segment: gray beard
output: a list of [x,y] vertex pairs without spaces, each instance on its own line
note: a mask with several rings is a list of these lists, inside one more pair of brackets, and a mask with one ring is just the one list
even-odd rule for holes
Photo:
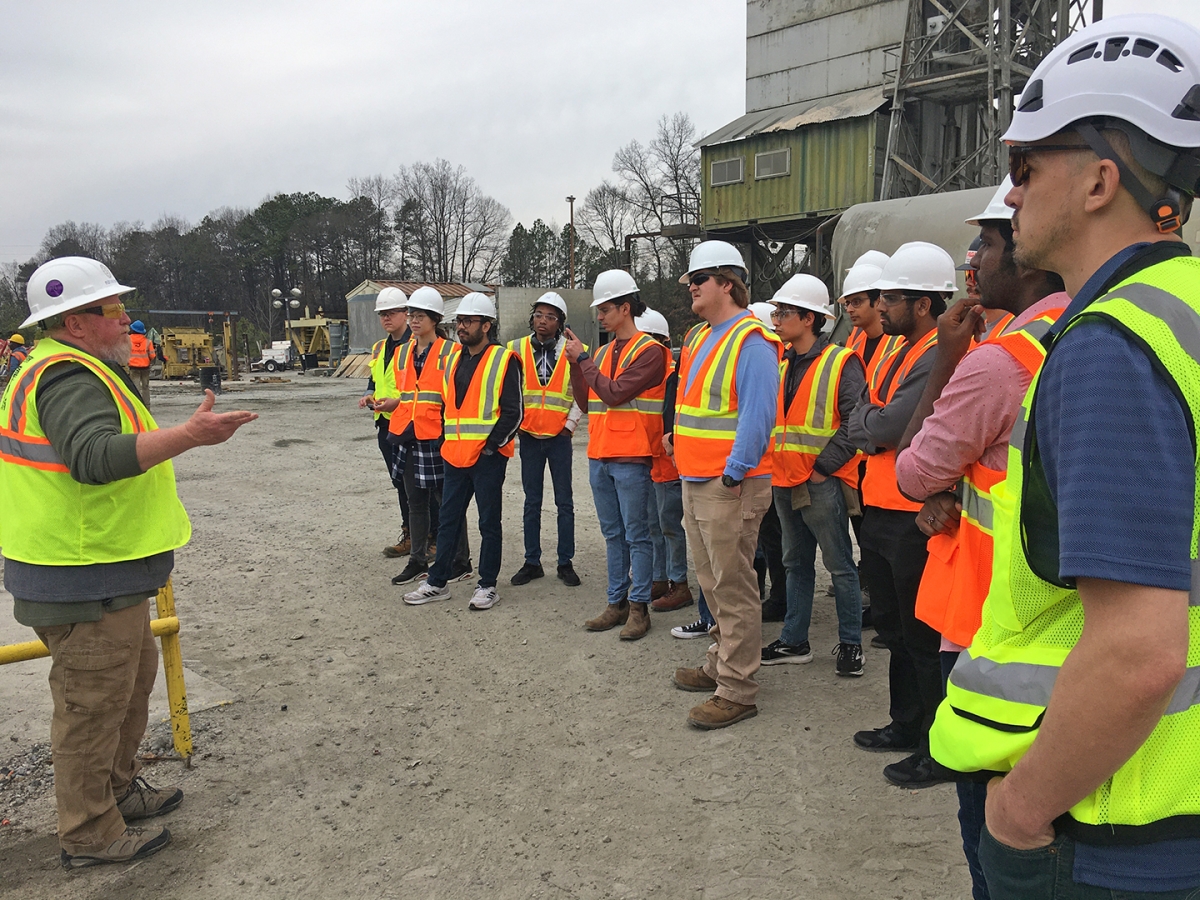
[[102,360],[117,363],[124,366],[128,365],[131,355],[131,341],[129,335],[125,335],[123,338],[116,340],[110,345],[96,347],[95,355]]

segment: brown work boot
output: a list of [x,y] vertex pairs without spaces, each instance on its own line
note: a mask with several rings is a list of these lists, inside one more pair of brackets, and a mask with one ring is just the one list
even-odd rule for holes
[[653,601],[650,605],[651,609],[657,612],[673,611],[694,604],[694,599],[687,582],[672,582],[670,589],[665,595]]
[[61,850],[61,865],[67,869],[75,869],[107,863],[129,862],[146,858],[169,844],[171,839],[170,832],[162,827],[143,828],[127,827],[124,833],[105,848],[95,852],[70,855],[65,850]]
[[673,676],[673,681],[677,688],[687,691],[696,692],[710,692],[715,690],[718,683],[705,672],[702,666],[695,668],[677,668]]
[[590,631],[601,631],[608,630],[619,625],[624,625],[629,617],[630,607],[628,600],[623,600],[616,604],[606,603],[606,608],[602,614],[585,622],[585,628]]
[[183,793],[180,788],[155,789],[139,776],[134,779],[125,795],[118,801],[117,808],[126,822],[139,819],[151,818],[171,812],[182,803]]
[[664,596],[669,592],[671,584],[670,580],[664,580],[660,581],[656,580],[652,582],[651,597],[652,601]]
[[396,558],[409,555],[411,551],[411,541],[409,531],[406,527],[402,533],[396,545],[385,547],[383,551],[384,556],[388,558]]
[[739,704],[721,697],[714,695],[704,703],[691,709],[688,718],[688,723],[698,728],[709,730],[726,727],[740,721],[757,715],[758,710],[756,705],[747,705]]
[[620,640],[627,641],[637,640],[643,637],[650,629],[651,625],[649,613],[649,604],[644,602],[636,602],[629,605],[629,614],[627,623],[619,635]]

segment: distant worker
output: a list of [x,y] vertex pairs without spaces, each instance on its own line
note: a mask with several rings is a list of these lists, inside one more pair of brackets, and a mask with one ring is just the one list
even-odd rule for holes
[[654,338],[638,330],[634,320],[647,310],[633,277],[616,268],[598,274],[593,289],[593,307],[600,327],[615,338],[597,349],[594,360],[568,328],[566,352],[572,363],[571,376],[577,397],[587,397],[589,475],[596,511],[606,544],[607,578],[606,604],[603,613],[584,622],[588,631],[605,631],[622,624],[621,640],[640,640],[650,628],[649,604],[652,598],[653,554],[647,512],[652,492],[654,409],[652,396],[665,380],[667,351]]
[[779,404],[771,454],[773,501],[781,525],[783,562],[786,568],[787,612],[779,638],[761,649],[763,666],[813,661],[809,635],[815,588],[815,563],[818,547],[833,583],[839,642],[834,649],[836,675],[848,677],[862,676],[864,661],[861,644],[862,602],[850,535],[846,492],[858,490],[859,452],[849,436],[850,418],[866,383],[862,363],[855,352],[831,343],[821,331],[828,317],[829,292],[824,282],[809,274],[797,274],[787,281],[773,296],[775,332],[787,347],[780,369]]
[[882,728],[856,732],[853,742],[866,751],[908,751],[911,755],[884,768],[884,777],[899,786],[922,787],[942,781],[928,752],[928,730],[942,693],[938,633],[914,616],[916,597],[927,556],[926,537],[914,522],[921,505],[901,495],[895,480],[895,452],[922,394],[936,355],[937,321],[957,287],[954,261],[944,249],[926,242],[905,243],[891,256],[874,288],[880,291],[878,303],[884,331],[902,337],[905,341],[876,367],[851,418],[851,436],[869,456],[862,489],[865,505],[860,535],[861,571],[870,593],[875,628],[889,650],[890,723]]
[[131,353],[129,363],[129,371],[132,379],[144,403],[149,407],[149,377],[150,367],[155,358],[154,346],[146,334],[146,326],[139,320],[134,320],[130,327],[130,333]]
[[477,291],[462,298],[456,314],[456,332],[463,349],[450,360],[443,382],[444,440],[441,451],[445,472],[436,558],[425,580],[403,600],[412,606],[449,598],[448,581],[453,577],[456,548],[471,497],[475,498],[480,532],[479,582],[469,603],[470,610],[488,610],[498,602],[497,582],[502,560],[502,495],[507,462],[515,453],[514,440],[523,419],[521,366],[518,356],[499,343],[497,310],[491,298]]
[[249,412],[213,413],[212,391],[185,423],[160,431],[125,371],[130,356],[129,321],[119,297],[134,289],[120,284],[105,265],[88,258],[64,257],[42,264],[29,279],[27,293],[30,315],[22,327],[41,322],[46,333],[0,398],[0,414],[9,447],[0,458],[0,533],[6,589],[14,595],[14,618],[33,629],[52,654],[49,681],[54,710],[51,734],[62,866],[69,869],[144,859],[170,843],[170,831],[161,827],[130,827],[127,823],[168,813],[183,801],[180,789],[154,789],[139,774],[138,748],[145,734],[158,657],[150,625],[149,600],[167,581],[174,564],[174,551],[188,543],[192,529],[177,493],[171,458],[195,447],[222,443],[257,415]]
[[1005,481],[993,497],[994,567],[980,627],[955,665],[930,739],[938,762],[989,785],[979,858],[993,900],[1093,897],[1154,898],[1195,896],[1200,884],[1200,692],[1200,611],[1196,424],[1200,419],[1200,263],[1179,238],[1200,183],[1200,30],[1178,19],[1140,13],[1106,18],[1065,37],[1032,72],[1007,132],[1016,265],[1057,273],[1072,300],[1045,338],[1046,357],[1026,396],[1011,437]]
[[12,376],[26,359],[30,351],[26,345],[23,335],[19,332],[13,334],[9,340],[9,360],[8,373],[10,377]]
[[748,309],[747,268],[736,248],[723,241],[704,241],[693,249],[682,283],[688,284],[694,312],[706,322],[692,337],[692,345],[680,375],[674,434],[670,448],[683,482],[685,524],[701,589],[715,620],[705,665],[675,670],[673,681],[680,690],[713,693],[707,701],[691,709],[687,722],[701,729],[722,728],[756,715],[761,643],[761,602],[755,576],[754,557],[760,523],[771,502],[769,445],[776,420],[781,343]]
[[398,287],[383,287],[376,298],[375,308],[380,324],[387,336],[374,344],[371,351],[369,367],[370,374],[364,395],[359,399],[359,407],[373,410],[378,447],[393,485],[397,493],[402,522],[402,531],[397,543],[383,547],[384,556],[390,558],[402,557],[411,553],[410,510],[408,498],[402,478],[395,473],[397,446],[387,440],[392,412],[384,407],[387,400],[399,398],[394,362],[399,349],[407,343],[411,334],[407,322],[407,297]]
[[[648,510],[654,561],[650,609],[657,612],[674,611],[695,603],[689,586],[686,539],[683,523],[682,486],[678,472],[663,445],[665,420],[656,406],[652,411],[657,414],[646,421],[651,433],[651,446],[655,454],[651,468],[652,492]],[[664,403],[669,385],[677,384],[677,376],[670,348],[669,325],[664,315],[648,308],[635,322],[637,329],[656,338],[667,350],[667,375],[662,385],[645,393],[642,398],[651,404]]]
[[522,486],[524,493],[523,525],[525,554],[523,565],[509,580],[513,585],[523,585],[544,576],[541,560],[541,521],[545,471],[549,466],[557,516],[557,577],[569,586],[578,586],[580,581],[572,562],[575,551],[575,525],[572,479],[572,437],[582,415],[571,385],[569,361],[564,351],[567,307],[562,297],[554,292],[546,292],[534,302],[529,321],[531,334],[510,343],[509,347],[522,361],[524,416],[519,435]]

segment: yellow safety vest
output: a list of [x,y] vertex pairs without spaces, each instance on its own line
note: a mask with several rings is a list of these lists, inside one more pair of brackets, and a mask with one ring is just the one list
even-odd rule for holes
[[54,340],[40,340],[16,378],[11,381],[0,400],[0,546],[5,557],[30,564],[56,566],[77,566],[135,560],[181,547],[189,541],[192,528],[177,493],[172,462],[162,462],[142,474],[101,485],[83,484],[73,479],[39,424],[36,394],[42,377],[55,363],[72,362],[85,366],[107,386],[120,415],[122,434],[137,434],[157,430],[157,425],[140,398],[97,358]]
[[[1028,499],[1024,487],[1031,475],[1042,477],[1029,448],[1035,447],[1033,413],[1040,377],[1034,378],[1011,436],[1006,479],[993,489],[994,561],[991,586],[982,610],[982,622],[968,650],[963,652],[950,676],[946,698],[940,706],[930,736],[932,754],[940,763],[959,772],[1006,773],[1019,761],[1036,738],[1061,665],[1081,636],[1085,618],[1078,591],[1057,581],[1057,551],[1052,538],[1037,540],[1043,529],[1023,507]],[[1193,580],[1188,612],[1189,634],[1188,668],[1165,713],[1147,740],[1114,775],[1055,824],[1086,843],[1133,843],[1195,834],[1200,820],[1200,609],[1197,550],[1200,527],[1200,498],[1196,499],[1191,544]],[[1099,319],[1135,336],[1158,370],[1171,378],[1188,408],[1200,444],[1200,258],[1174,258],[1141,271],[1077,314],[1067,326],[1068,331],[1084,318]],[[1054,569],[1037,575],[1033,567]]]
[[[377,402],[401,396],[394,375],[394,369],[389,370],[387,365],[390,361],[395,366],[395,357],[402,345],[398,345],[392,361],[387,360],[384,353],[387,342],[386,338],[375,343],[372,348],[369,367],[374,387],[374,397]],[[375,420],[383,419],[388,420],[392,417],[390,412],[376,411]]]

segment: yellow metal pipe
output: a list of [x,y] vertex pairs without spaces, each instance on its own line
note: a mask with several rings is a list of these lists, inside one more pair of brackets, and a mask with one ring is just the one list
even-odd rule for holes
[[[0,645],[0,665],[19,662],[47,657],[50,655],[48,648],[40,641],[31,641],[8,645]],[[155,637],[162,637],[166,635],[177,634],[179,630],[179,621],[177,617],[172,616],[165,618],[160,618],[151,621],[151,628]]]

